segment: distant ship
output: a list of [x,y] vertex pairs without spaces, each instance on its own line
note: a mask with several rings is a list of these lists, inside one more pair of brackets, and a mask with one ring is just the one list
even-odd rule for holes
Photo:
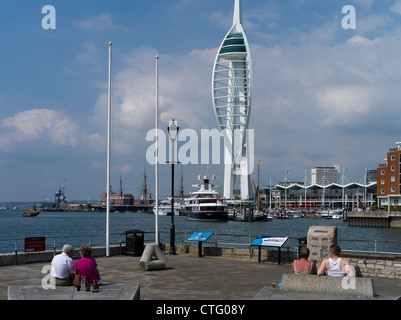
[[215,222],[226,221],[228,220],[227,205],[220,197],[219,193],[211,188],[215,186],[209,183],[214,180],[214,176],[210,179],[205,176],[203,179],[199,175],[197,180],[203,180],[203,183],[197,185],[193,185],[193,187],[199,187],[199,191],[191,192],[190,194],[190,198],[187,199],[186,210],[187,218],[188,220],[203,221],[211,221]]

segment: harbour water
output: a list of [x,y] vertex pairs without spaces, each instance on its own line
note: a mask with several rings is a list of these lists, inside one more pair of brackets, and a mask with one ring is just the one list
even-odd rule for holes
[[[190,221],[184,216],[175,216],[176,243],[182,243],[195,231],[210,232],[217,234],[218,242],[247,244],[259,235],[282,236],[291,237],[289,247],[294,248],[298,243],[297,238],[306,236],[310,226],[321,225],[329,225],[338,227],[339,245],[345,250],[379,251],[401,253],[401,228],[376,228],[348,226],[346,222],[340,220],[316,218],[276,219],[265,222],[238,222],[234,221],[220,222],[208,222]],[[89,242],[94,246],[104,246],[105,242],[106,216],[105,212],[41,212],[37,217],[22,217],[22,209],[2,209],[0,213],[0,253],[14,252],[16,244],[19,252],[24,251],[24,237],[46,237],[46,246],[49,250],[53,248],[55,236],[57,251],[61,248],[64,243],[70,243],[75,246]],[[145,242],[154,239],[155,221],[153,214],[137,213],[110,213],[110,242],[116,244],[120,242],[120,237],[125,242],[125,231],[136,229],[151,233],[145,233]],[[169,244],[170,216],[159,216],[159,229],[162,233],[160,238],[162,242]],[[4,240],[17,238],[21,240]],[[83,237],[74,237],[79,235],[86,235]],[[216,241],[211,238],[209,242]],[[88,235],[92,235],[89,239]]]

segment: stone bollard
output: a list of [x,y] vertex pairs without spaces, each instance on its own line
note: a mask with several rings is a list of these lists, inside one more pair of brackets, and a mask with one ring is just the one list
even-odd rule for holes
[[329,257],[329,250],[330,246],[337,244],[337,227],[331,226],[310,226],[307,237],[307,247],[309,248],[310,252],[309,260],[316,260],[318,265],[320,264],[322,260]]
[[161,250],[158,244],[154,243],[152,244],[146,244],[145,248],[140,260],[139,265],[141,269],[146,271],[153,270],[160,270],[165,269],[166,263],[167,263],[167,259],[163,252]]

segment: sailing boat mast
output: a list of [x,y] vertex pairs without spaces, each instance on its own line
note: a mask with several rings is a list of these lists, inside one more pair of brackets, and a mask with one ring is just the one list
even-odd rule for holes
[[149,201],[147,196],[149,191],[150,194],[150,189],[148,192],[147,183],[146,167],[145,165],[144,172],[144,179],[143,184],[141,190],[141,200],[144,200],[144,202],[147,206],[149,203]]

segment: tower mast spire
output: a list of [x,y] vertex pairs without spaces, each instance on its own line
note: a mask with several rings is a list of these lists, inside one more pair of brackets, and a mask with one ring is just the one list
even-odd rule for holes
[[235,0],[234,12],[233,25],[241,24],[242,26],[242,15],[241,4],[241,0]]

